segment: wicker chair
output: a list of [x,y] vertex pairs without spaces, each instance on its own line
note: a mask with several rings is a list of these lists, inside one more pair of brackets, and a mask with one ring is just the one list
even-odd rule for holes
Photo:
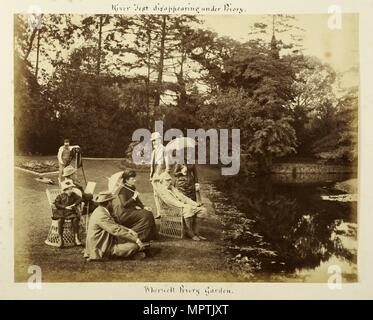
[[159,199],[161,212],[160,223],[160,227],[159,234],[169,237],[174,238],[183,239],[185,231],[184,228],[184,222],[182,212],[182,208],[167,205],[160,197]]
[[[67,247],[75,246],[74,235],[72,227],[72,223],[70,219],[66,219],[64,224],[63,233],[64,246]],[[50,227],[47,238],[45,242],[48,245],[57,247],[59,239],[58,230],[58,220],[52,220],[51,227]],[[51,210],[55,209],[54,202],[57,196],[63,192],[59,189],[46,189],[46,193]],[[86,224],[84,219],[80,219],[81,231],[85,231],[85,224]],[[84,206],[83,202],[78,208],[80,217],[82,217],[82,213]],[[78,189],[74,187],[73,191],[80,196],[82,196],[82,192]]]
[[[70,247],[75,246],[73,229],[72,228],[72,222],[68,218],[65,222],[63,230],[63,238],[65,247]],[[52,221],[45,244],[56,247],[58,247],[59,236],[58,233],[58,220],[52,220]],[[47,198],[51,209],[54,210],[54,202],[57,196],[62,193],[60,189],[46,189]]]

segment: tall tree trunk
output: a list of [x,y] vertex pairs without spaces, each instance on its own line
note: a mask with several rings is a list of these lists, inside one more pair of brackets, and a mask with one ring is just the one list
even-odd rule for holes
[[33,30],[33,31],[30,37],[28,48],[25,54],[24,60],[26,61],[31,51],[34,39],[37,33],[37,28],[36,26]]
[[35,76],[37,82],[38,79],[39,62],[40,46],[40,36],[41,30],[39,27],[37,35],[37,54],[36,59]]
[[179,93],[180,95],[178,101],[178,106],[183,109],[185,108],[186,104],[186,100],[187,96],[186,91],[186,87],[185,83],[183,69],[184,71],[184,63],[186,59],[186,55],[184,51],[184,48],[182,48],[181,56],[180,67],[179,73],[176,74],[178,86],[179,86]]
[[147,69],[146,88],[146,102],[147,122],[147,126],[149,129],[151,124],[150,111],[150,82],[151,62],[151,35],[150,30],[147,34],[148,38],[147,57]]
[[102,38],[102,33],[103,17],[104,16],[100,15],[99,26],[99,31],[98,46],[97,63],[97,67],[96,74],[99,75],[101,66],[101,56]]
[[167,16],[163,14],[162,19],[161,33],[160,48],[160,55],[158,67],[158,71],[157,86],[156,91],[155,102],[154,104],[157,108],[160,104],[160,99],[162,84],[163,73],[164,63],[165,47],[166,27],[166,22]]
[[41,26],[41,22],[43,17],[43,14],[40,15],[40,20],[35,26],[30,37],[30,38],[27,50],[25,54],[24,60],[26,61],[27,60],[30,53],[32,49],[34,39],[37,34],[37,33]]

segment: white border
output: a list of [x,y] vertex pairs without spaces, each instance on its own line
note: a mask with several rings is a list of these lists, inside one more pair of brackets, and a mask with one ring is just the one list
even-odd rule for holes
[[[214,295],[206,298],[213,299],[363,299],[373,298],[373,286],[372,267],[373,252],[372,239],[373,215],[370,211],[373,206],[373,199],[371,195],[373,176],[369,166],[373,161],[373,140],[371,127],[373,96],[371,85],[373,81],[373,44],[372,31],[373,0],[352,1],[300,0],[261,0],[241,1],[203,1],[203,5],[210,4],[217,5],[228,2],[246,9],[246,14],[287,13],[327,13],[328,5],[341,5],[343,12],[356,12],[360,14],[360,120],[359,189],[360,193],[359,212],[359,284],[343,284],[342,290],[330,290],[326,284],[274,283],[186,283],[187,286],[203,288],[209,286],[230,288],[235,292],[231,295]],[[205,299],[205,296],[191,296],[178,294],[170,295],[148,295],[144,293],[144,286],[151,283],[76,283],[54,284],[43,283],[42,290],[29,290],[26,284],[14,284],[13,279],[13,189],[13,89],[12,85],[13,73],[13,13],[26,12],[30,5],[39,5],[45,13],[112,13],[111,4],[128,4],[132,1],[95,1],[90,0],[62,1],[32,0],[34,1],[15,1],[2,5],[1,11],[2,54],[1,91],[1,129],[2,135],[0,149],[2,180],[0,184],[1,201],[0,228],[0,299],[59,299],[63,298],[78,299]],[[197,3],[201,5],[202,1],[185,1],[190,4]],[[155,2],[169,4],[173,1],[162,1]],[[153,283],[160,288],[164,283]],[[169,285],[178,286],[173,283]]]

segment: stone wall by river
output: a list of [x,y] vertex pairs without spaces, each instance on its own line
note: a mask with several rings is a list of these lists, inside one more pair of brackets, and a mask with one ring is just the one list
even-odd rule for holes
[[353,165],[347,166],[349,165],[335,165],[312,163],[276,163],[271,167],[271,172],[277,174],[290,174],[294,175],[309,174],[320,174],[341,173],[353,173],[357,171]]
[[356,170],[353,166],[335,165],[312,163],[277,163],[272,166],[271,170],[272,174],[272,180],[277,183],[317,183],[321,181],[344,180],[354,176],[356,176]]

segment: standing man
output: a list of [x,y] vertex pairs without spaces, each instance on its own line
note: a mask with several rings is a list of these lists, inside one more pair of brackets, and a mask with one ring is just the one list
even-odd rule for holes
[[64,139],[64,145],[59,148],[57,156],[59,165],[59,182],[61,182],[63,174],[63,171],[66,166],[70,164],[71,160],[71,150],[75,147],[80,147],[78,146],[70,146],[70,144],[69,139]]
[[[132,257],[137,259],[141,259],[147,257],[143,251],[145,248],[138,236],[136,232],[130,229],[116,223],[112,216],[113,210],[112,200],[116,197],[109,191],[99,192],[94,201],[99,205],[92,214],[89,222],[87,234],[87,240],[85,253],[85,257],[89,260],[101,260],[116,257]],[[118,243],[119,239],[125,240],[125,243]]]
[[153,150],[152,151],[151,157],[150,180],[153,187],[154,198],[156,206],[156,214],[155,218],[160,218],[160,205],[157,191],[157,187],[160,182],[160,176],[163,171],[170,171],[166,163],[165,154],[165,148],[162,143],[162,139],[159,132],[153,132],[151,136],[152,146]]

